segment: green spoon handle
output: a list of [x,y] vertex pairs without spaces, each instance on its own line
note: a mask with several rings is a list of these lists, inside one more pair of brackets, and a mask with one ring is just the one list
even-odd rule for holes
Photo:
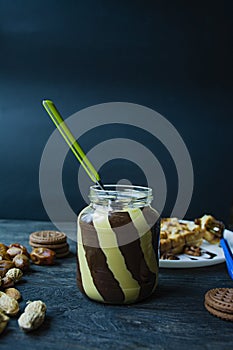
[[92,164],[89,160],[80,146],[76,140],[60,114],[57,109],[53,102],[50,100],[43,100],[42,104],[57,128],[69,146],[72,151],[83,167],[93,182],[98,183],[102,181],[100,181],[100,177],[99,175]]

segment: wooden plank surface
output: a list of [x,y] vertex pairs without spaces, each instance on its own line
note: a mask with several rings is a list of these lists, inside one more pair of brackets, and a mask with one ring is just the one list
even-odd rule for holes
[[[25,275],[22,281],[17,287],[22,294],[23,299],[20,303],[20,309],[23,310],[27,300],[43,300],[47,306],[47,314],[45,322],[38,330],[26,334],[18,328],[17,317],[11,319],[5,331],[0,337],[0,345],[1,349],[88,349],[179,349],[184,346],[190,350],[202,349],[229,349],[233,344],[233,323],[221,320],[209,314],[205,309],[203,303],[205,292],[211,288],[222,287],[233,287],[232,281],[229,277],[224,263],[215,266],[189,269],[160,269],[159,287],[151,298],[138,304],[127,306],[117,306],[105,305],[93,302],[84,297],[79,291],[76,285],[76,243],[69,240],[71,253],[69,257],[60,260],[53,266],[47,267],[31,265],[31,271]],[[53,228],[51,223],[31,221],[12,221],[0,220],[0,241],[6,244],[19,242],[30,248],[28,241],[29,234],[36,230]]]

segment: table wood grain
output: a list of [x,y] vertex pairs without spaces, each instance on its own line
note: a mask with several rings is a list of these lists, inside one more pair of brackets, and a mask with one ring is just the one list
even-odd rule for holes
[[[205,349],[217,350],[228,349],[233,346],[233,323],[216,318],[207,312],[203,304],[205,292],[212,288],[221,287],[233,287],[232,281],[229,277],[224,263],[215,266],[186,269],[160,269],[158,287],[153,296],[145,301],[129,306],[117,306],[105,305],[91,301],[81,294],[76,285],[76,243],[69,240],[71,254],[67,258],[59,259],[55,265],[50,267],[31,265],[31,269],[17,286],[22,294],[23,299],[20,303],[21,313],[28,300],[43,300],[47,306],[47,312],[45,321],[39,329],[30,333],[25,333],[18,328],[17,317],[12,318],[4,332],[0,337],[0,349],[45,349],[147,349],[170,350],[179,349],[183,347],[190,350]],[[34,231],[44,229],[54,229],[53,225],[49,222],[0,220],[0,241],[6,244],[18,242],[30,248],[28,241],[29,234]]]

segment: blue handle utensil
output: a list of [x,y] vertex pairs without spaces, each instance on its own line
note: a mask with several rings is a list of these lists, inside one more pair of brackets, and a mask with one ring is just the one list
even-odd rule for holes
[[221,246],[223,249],[226,261],[226,263],[229,275],[230,275],[231,279],[233,279],[233,255],[231,250],[226,239],[222,238],[220,241]]

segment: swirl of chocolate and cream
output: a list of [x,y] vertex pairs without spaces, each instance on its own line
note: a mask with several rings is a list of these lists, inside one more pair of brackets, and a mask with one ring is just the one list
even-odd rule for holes
[[129,208],[118,211],[108,211],[98,207],[94,212],[90,205],[80,213],[78,219],[77,270],[77,280],[80,290],[91,299],[105,303],[124,304],[132,303],[143,299],[151,295],[158,283],[158,250],[160,225],[159,220],[159,214],[149,206],[141,208]]

